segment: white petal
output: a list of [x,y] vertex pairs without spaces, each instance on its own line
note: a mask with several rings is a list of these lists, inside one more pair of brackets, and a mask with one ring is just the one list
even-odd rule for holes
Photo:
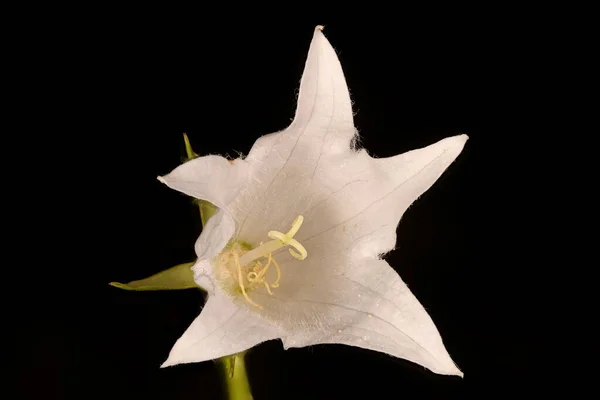
[[208,221],[206,225],[203,229],[200,236],[195,244],[195,250],[199,261],[210,259],[219,254],[227,244],[235,232],[235,223],[231,216],[220,208]]
[[402,185],[393,189],[402,195],[396,197],[399,202],[408,206],[433,185],[442,174],[463,150],[465,144],[468,139],[467,135],[463,134],[443,139],[429,146],[411,151],[389,158],[376,159],[377,165],[391,177],[393,182]]
[[183,164],[176,168],[169,174],[158,179],[171,188],[198,199],[206,200],[220,208],[227,208],[227,206],[237,195],[246,182],[248,174],[248,168],[245,162],[239,159],[235,160],[231,163],[226,159],[220,156],[207,156],[194,159]]
[[444,346],[438,331],[428,314],[394,270],[384,260],[374,260],[359,268],[355,268],[332,279],[318,280],[285,300],[288,314],[295,314],[299,309],[311,310],[313,323],[306,325],[297,320],[298,326],[289,330],[290,334],[282,340],[285,348],[309,346],[321,343],[340,343],[375,350],[412,361],[426,367],[436,373],[450,375],[463,375],[451,359]]
[[[290,128],[323,130],[328,133],[345,136],[346,145],[355,133],[353,122],[352,106],[349,93],[342,68],[336,53],[320,29],[316,27],[310,46],[300,86],[297,108],[294,120]],[[314,135],[313,131],[308,135]]]
[[[352,106],[348,89],[341,65],[334,50],[319,28],[315,28],[301,80],[295,117],[291,125],[283,132],[266,135],[258,139],[252,148],[248,156],[248,160],[255,161],[261,161],[272,152],[288,153],[298,146],[302,147],[311,146],[317,153],[341,151],[347,150],[356,132],[353,122]],[[280,160],[282,164],[286,162],[284,154],[280,154]]]
[[243,351],[263,342],[280,337],[281,333],[273,326],[261,319],[251,315],[236,306],[221,292],[217,290],[214,295],[210,296],[201,313],[193,322],[183,335],[175,344],[169,355],[168,359],[163,363],[162,367],[211,360]]
[[208,221],[195,245],[195,248],[198,259],[195,265],[190,268],[194,271],[194,279],[197,284],[211,295],[215,293],[216,288],[214,280],[213,267],[210,260],[221,252],[231,238],[235,231],[235,223],[231,217],[224,210],[220,209]]
[[429,189],[461,152],[467,139],[465,134],[444,139],[430,146],[389,158],[373,159],[363,151],[350,155],[344,159],[342,165],[336,165],[335,160],[329,161],[315,185],[314,199],[297,213],[304,216],[304,223],[296,238],[305,246],[313,260],[330,257],[332,252],[360,251],[356,256],[369,257],[374,258],[393,249],[396,242],[396,228],[403,214],[416,199]]
[[[246,159],[252,171],[250,183],[236,200],[234,213],[238,222],[241,235],[246,237],[263,217],[269,216],[273,219],[278,219],[279,215],[272,215],[271,211],[282,212],[284,207],[280,206],[282,200],[288,204],[308,201],[310,197],[309,187],[313,179],[322,169],[322,161],[337,154],[344,154],[350,151],[351,141],[355,135],[350,97],[341,66],[334,50],[320,30],[316,29],[310,47],[301,83],[295,119],[285,131],[268,135],[258,139]],[[292,189],[288,197],[282,199],[280,195]],[[281,221],[282,225],[291,222],[295,216],[289,221]]]

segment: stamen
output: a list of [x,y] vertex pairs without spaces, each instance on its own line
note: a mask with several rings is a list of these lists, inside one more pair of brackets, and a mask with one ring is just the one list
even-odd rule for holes
[[[240,257],[238,253],[234,253],[234,259],[237,270],[239,287],[246,300],[251,304],[261,309],[264,308],[252,300],[247,293],[242,272],[242,266],[245,266],[245,271],[252,270],[246,274],[246,279],[250,283],[249,290],[253,289],[255,284],[263,284],[270,295],[273,294],[271,288],[278,288],[281,277],[281,268],[272,255],[273,252],[285,246],[290,246],[289,253],[295,258],[299,260],[304,260],[307,256],[307,252],[303,245],[293,238],[300,228],[304,220],[303,216],[298,216],[294,221],[290,229],[286,234],[276,231],[272,231],[268,232],[268,236],[271,240],[266,243],[262,243],[256,248],[246,252]],[[275,265],[276,271],[276,280],[271,284],[267,283],[265,278],[271,264]],[[264,268],[259,259],[268,258],[267,262]]]
[[267,282],[263,282],[267,290],[270,295],[273,295],[272,291],[271,291],[268,283]]
[[234,254],[234,257],[238,273],[238,282],[242,292],[247,301],[260,309],[264,308],[263,307],[255,302],[250,298],[246,292],[245,287],[243,282],[243,278],[241,270],[240,260],[237,254]]
[[274,261],[271,253],[268,254],[269,258],[267,264],[260,272],[258,276],[259,278],[263,278],[265,275],[271,263]]
[[277,273],[277,277],[275,282],[270,285],[274,288],[278,288],[279,286],[279,282],[281,277],[281,273],[279,265],[275,260],[276,259],[272,259],[272,261],[276,268]]

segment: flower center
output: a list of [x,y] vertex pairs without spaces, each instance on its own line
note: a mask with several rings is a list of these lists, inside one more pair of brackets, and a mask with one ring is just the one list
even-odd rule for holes
[[[307,251],[298,241],[293,238],[300,228],[303,222],[304,217],[298,216],[294,221],[289,231],[285,234],[277,231],[269,231],[268,236],[271,240],[253,249],[249,249],[250,246],[237,242],[228,246],[228,250],[218,256],[217,264],[218,268],[217,277],[221,282],[225,283],[235,292],[242,294],[249,303],[261,309],[263,307],[251,299],[247,293],[259,286],[264,286],[269,294],[273,294],[270,288],[278,288],[281,275],[281,269],[271,253],[285,246],[290,246],[289,252],[295,259],[304,260],[307,256]],[[276,271],[276,279],[269,284],[266,280],[266,275],[272,264]]]

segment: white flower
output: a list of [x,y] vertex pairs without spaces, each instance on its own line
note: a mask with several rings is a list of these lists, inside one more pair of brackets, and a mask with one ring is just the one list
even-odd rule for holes
[[280,338],[285,348],[300,347],[324,343],[340,343],[374,350],[412,361],[440,374],[463,376],[451,359],[432,320],[398,275],[380,256],[394,248],[396,241],[396,227],[407,208],[431,186],[460,153],[467,139],[466,135],[447,138],[427,147],[389,158],[374,159],[364,151],[353,148],[356,133],[348,89],[335,51],[317,26],[311,43],[302,79],[295,118],[286,130],[259,138],[246,158],[231,161],[219,156],[199,157],[180,166],[160,180],[170,187],[191,196],[212,202],[220,209],[208,222],[195,246],[198,260],[193,268],[197,284],[208,291],[209,297],[201,313],[174,346],[164,366],[210,360],[246,350],[264,341]]

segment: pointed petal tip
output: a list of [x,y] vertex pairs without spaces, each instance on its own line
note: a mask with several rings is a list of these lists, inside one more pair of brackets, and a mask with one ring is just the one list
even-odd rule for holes
[[447,364],[434,366],[427,366],[423,364],[419,363],[418,364],[422,365],[433,373],[446,376],[456,376],[464,379],[464,374],[453,362],[452,365]]
[[164,177],[160,176],[157,176],[157,180],[162,183],[165,184],[167,184],[166,179],[165,181]]
[[448,137],[444,139],[441,141],[453,143],[456,145],[464,145],[469,138],[467,134],[459,134],[457,135]]
[[449,371],[446,373],[445,373],[446,375],[457,376],[461,378],[464,378],[464,373],[460,370],[456,364],[452,363],[453,364]]
[[174,357],[174,354],[172,349],[167,358],[160,366],[161,369],[164,368],[170,367],[185,363],[185,361],[182,361],[182,359],[178,357]]
[[453,153],[459,154],[461,152],[469,138],[467,134],[461,134],[449,137],[448,137],[437,143],[443,144],[441,148],[445,149],[446,151],[450,150]]
[[453,364],[449,371],[445,373],[445,375],[456,376],[461,377],[459,378],[464,378],[464,374],[453,362]]
[[315,31],[323,31],[325,27],[323,26],[325,25],[318,25],[315,27]]

